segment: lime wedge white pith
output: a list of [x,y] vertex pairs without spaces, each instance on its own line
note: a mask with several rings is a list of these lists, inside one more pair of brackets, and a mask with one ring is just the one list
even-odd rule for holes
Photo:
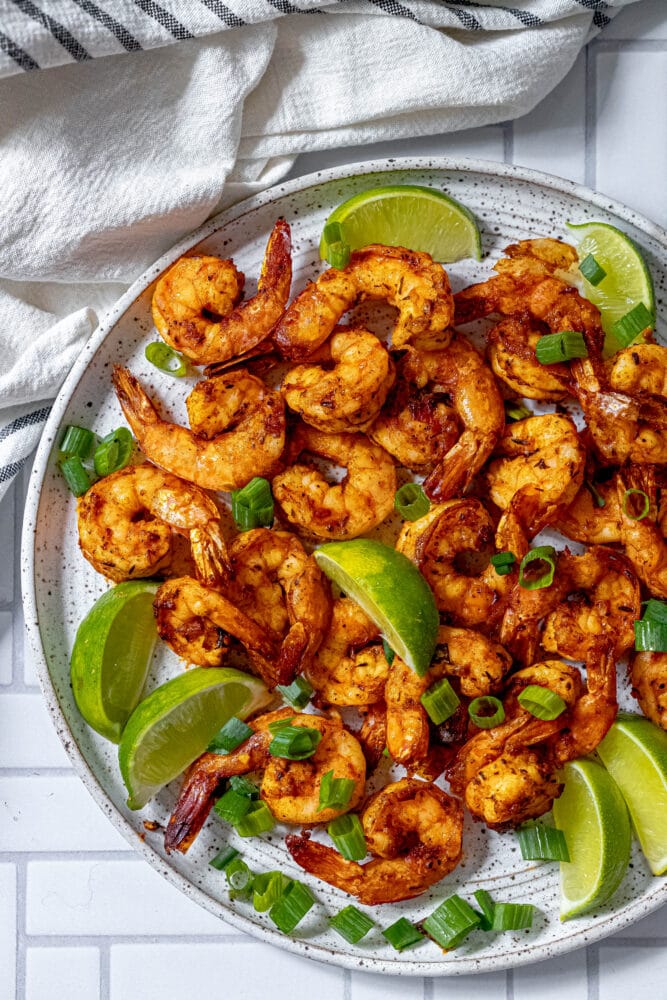
[[118,743],[124,726],[140,698],[146,679],[157,637],[152,603],[159,583],[148,580],[137,580],[118,584],[99,598],[79,626],[71,655],[70,672],[74,698],[83,717],[92,728],[111,741]]
[[381,630],[388,644],[405,663],[422,676],[427,671],[436,647],[439,619],[434,597],[425,579],[405,555],[377,541],[360,538],[349,541],[326,543],[313,552],[320,569],[357,603]]
[[141,809],[159,789],[182,772],[203,752],[221,726],[233,716],[245,718],[268,704],[272,696],[258,678],[231,668],[193,668],[161,685],[139,704],[128,721],[123,733],[119,748],[120,769],[129,794],[128,805],[131,809]]
[[[405,247],[430,254],[434,260],[444,263],[456,261],[468,257],[481,258],[481,240],[476,221],[470,210],[443,192],[434,188],[412,185],[393,185],[374,188],[360,192],[337,207],[327,219],[327,223],[337,222],[341,225],[344,241],[354,250],[373,243]],[[323,239],[320,246],[320,257],[326,258],[326,245]]]
[[619,787],[624,797],[643,851],[654,875],[659,875],[667,871],[667,733],[645,718],[623,715],[618,718],[598,748],[599,756]]
[[584,758],[567,764],[564,769],[565,787],[561,797],[554,801],[553,812],[556,825],[565,835],[571,862],[560,862],[561,890],[561,920],[566,920],[605,904],[620,885],[628,866],[630,856],[631,828],[627,809],[619,788],[604,768],[593,760]]

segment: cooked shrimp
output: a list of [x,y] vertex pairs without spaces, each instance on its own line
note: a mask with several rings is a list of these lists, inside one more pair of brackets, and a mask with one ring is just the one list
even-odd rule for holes
[[586,480],[572,502],[553,522],[553,526],[568,538],[585,544],[606,545],[621,542],[621,514],[615,475],[605,482],[595,480],[590,484]]
[[347,267],[340,269],[331,268],[322,274],[294,299],[274,331],[274,341],[285,358],[305,360],[325,342],[345,312],[358,303],[370,299],[381,299],[396,307],[399,313],[392,337],[393,347],[401,347],[417,334],[447,331],[453,318],[453,300],[446,271],[427,254],[396,247],[370,245],[352,253]]
[[237,306],[243,287],[243,276],[236,269],[231,260],[220,260],[214,257],[183,257],[158,280],[153,297],[153,318],[158,331],[166,342],[198,364],[205,365],[223,361],[246,352],[267,337],[283,313],[288,300],[292,276],[290,227],[284,219],[278,219],[268,242],[255,296]]
[[219,582],[228,574],[228,560],[225,543],[220,528],[220,514],[213,500],[196,486],[147,463],[125,468],[100,479],[79,499],[77,511],[79,542],[82,553],[98,572],[116,582],[131,579],[147,577],[166,570],[172,557],[174,532],[188,537],[196,570],[201,580],[209,586]]
[[545,330],[524,316],[505,319],[491,330],[488,337],[488,357],[494,374],[521,397],[544,401],[559,401],[569,396],[571,380],[568,365],[559,363],[547,365],[541,364],[537,359],[535,348]]
[[667,347],[652,343],[638,343],[615,353],[609,364],[608,379],[610,387],[614,390],[632,395],[645,393],[665,399],[667,395]]
[[356,734],[361,745],[370,771],[375,769],[383,757],[386,746],[386,707],[382,701],[363,707],[359,705],[358,710],[362,718],[362,724],[360,729]]
[[281,389],[288,407],[299,415],[305,423],[328,433],[363,430],[374,420],[384,403],[395,377],[393,362],[384,346],[375,335],[361,328],[338,327],[330,339],[304,363],[291,368],[283,378]]
[[323,703],[341,706],[360,706],[369,705],[382,700],[389,669],[380,639],[380,631],[357,604],[349,598],[342,598],[334,601],[331,623],[322,643],[304,673]]
[[512,657],[502,645],[471,629],[457,628],[441,624],[439,629],[434,664],[441,664],[444,675],[458,678],[461,694],[469,699],[498,692],[504,679],[512,665]]
[[570,584],[568,576],[560,571],[557,562],[554,580],[550,586],[536,589],[524,588],[516,579],[504,604],[503,615],[498,638],[502,645],[509,650],[517,661],[526,665],[534,664],[539,655],[540,639],[540,623],[564,601],[568,593]]
[[429,719],[425,709],[420,700],[422,694],[438,679],[443,676],[444,672],[440,664],[428,670],[424,676],[420,676],[396,655],[388,673],[385,689],[386,713],[386,740],[388,752],[394,761],[407,767],[426,758],[429,747]]
[[362,904],[371,905],[394,902],[415,897],[451,872],[461,860],[463,811],[459,802],[431,783],[406,778],[386,786],[370,799],[363,811],[361,819],[369,852],[375,855],[374,859],[364,864],[346,860],[334,849],[308,839],[307,835],[286,837],[286,844],[294,860],[308,872],[357,897]]
[[[647,466],[631,466],[618,475],[616,481],[620,515],[621,538],[626,554],[639,578],[655,597],[667,598],[667,546],[658,517],[654,468]],[[633,495],[626,496],[626,489],[641,490],[648,498],[648,513],[642,517],[637,517],[632,505]]]
[[297,537],[287,532],[256,528],[240,534],[231,544],[229,552],[233,578],[229,586],[229,596],[247,616],[254,620],[267,634],[273,637],[279,650],[272,669],[274,683],[287,684],[292,680],[296,671],[309,666],[329,627],[332,603],[330,586],[312,556],[308,556]]
[[[168,852],[176,849],[185,853],[203,825],[225,778],[258,770],[263,771],[259,794],[278,821],[293,824],[323,824],[360,804],[365,792],[366,763],[359,741],[345,729],[340,719],[308,714],[296,714],[287,707],[252,720],[249,724],[255,732],[233,752],[224,755],[205,753],[193,764],[187,776],[165,832],[165,846]],[[289,725],[319,730],[321,739],[313,755],[305,760],[297,761],[272,756],[269,751],[273,736],[268,727],[272,722],[289,719]],[[352,779],[354,786],[349,802],[344,808],[328,807],[320,810],[320,783],[325,774],[333,769],[334,777]]]
[[[327,434],[301,424],[296,429],[289,444],[287,454],[288,468],[273,479],[273,496],[287,520],[309,535],[329,539],[349,539],[365,533],[382,522],[392,512],[396,487],[396,478],[393,460],[383,449],[361,434]],[[343,482],[332,484],[313,466],[297,462],[303,451],[322,457],[348,470]]]
[[196,429],[192,430],[160,418],[157,410],[137,380],[126,368],[114,366],[113,381],[124,414],[147,457],[161,467],[203,487],[218,490],[233,490],[244,486],[255,476],[271,475],[284,449],[285,437],[284,403],[279,393],[268,388],[258,379],[243,372],[235,372],[196,384],[188,400],[188,411]]
[[632,694],[637,700],[645,716],[662,728],[667,730],[667,653],[659,652],[636,652],[631,655],[629,666],[629,678],[632,685]]

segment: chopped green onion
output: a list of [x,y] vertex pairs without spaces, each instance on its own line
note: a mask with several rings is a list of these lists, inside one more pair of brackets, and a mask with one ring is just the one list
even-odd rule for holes
[[237,717],[231,717],[215,735],[207,747],[208,752],[219,754],[227,754],[231,752],[239,746],[253,734],[253,729]]
[[344,809],[349,803],[355,787],[355,780],[347,778],[335,778],[333,769],[323,775],[320,783],[318,812],[324,809],[330,808],[337,809]]
[[351,248],[345,241],[341,225],[337,222],[332,222],[325,225],[323,232],[323,238],[326,248],[326,260],[333,267],[340,269],[344,268],[349,264]]
[[225,821],[235,826],[250,811],[252,804],[252,800],[248,796],[238,792],[233,789],[228,789],[216,803],[214,807],[215,812]]
[[559,363],[577,358],[587,358],[588,354],[582,332],[564,331],[559,333],[548,334],[541,336],[536,345],[535,352],[538,361],[542,364],[547,365]]
[[231,860],[225,867],[225,875],[230,888],[236,891],[242,891],[248,888],[254,874],[240,856]]
[[347,813],[331,821],[328,825],[327,830],[340,854],[347,860],[358,861],[363,859],[367,853],[367,849],[365,837],[359,817],[355,814]]
[[274,504],[270,484],[266,479],[259,477],[254,477],[241,490],[236,490],[231,493],[232,516],[239,531],[243,532],[259,527],[271,527],[274,519]]
[[384,638],[382,641],[384,655],[388,665],[391,666],[395,658],[395,652],[389,645]]
[[441,903],[431,915],[423,921],[422,928],[444,949],[450,949],[458,946],[471,931],[480,925],[480,915],[463,899],[457,895],[453,895]]
[[394,923],[384,930],[381,933],[396,951],[402,951],[419,943],[425,939],[424,935],[419,932],[405,917],[401,917]]
[[497,931],[501,931],[527,929],[532,926],[534,911],[535,907],[531,904],[495,903],[492,930]]
[[597,507],[602,508],[606,507],[606,502],[594,485],[591,481],[585,480],[584,485],[590,492]]
[[300,882],[293,880],[287,887],[280,898],[272,907],[269,913],[270,918],[283,933],[291,933],[315,903],[315,899],[309,889]]
[[391,756],[387,747],[385,745],[385,747],[382,752],[382,755],[387,758],[391,759]]
[[635,651],[667,652],[667,623],[651,619],[642,619],[644,620],[634,622],[635,640]]
[[406,520],[411,521],[415,521],[427,514],[430,509],[431,504],[423,489],[419,484],[413,483],[405,483],[396,493],[394,499],[394,509]]
[[504,405],[506,418],[512,422],[521,420],[531,416],[532,414],[529,408],[522,404],[512,401],[505,401]]
[[279,871],[271,871],[256,875],[252,883],[253,899],[253,906],[256,912],[267,912],[280,899],[291,880]]
[[348,905],[337,914],[329,919],[329,925],[347,941],[352,944],[358,943],[371,929],[374,925],[374,921],[366,914],[362,912],[352,905]]
[[432,685],[421,695],[420,700],[430,719],[435,725],[439,725],[453,715],[460,703],[459,699],[447,678],[441,678]]
[[525,826],[516,831],[523,860],[536,860],[570,862],[570,857],[564,833],[555,827],[540,825]]
[[305,677],[301,676],[297,676],[290,685],[277,685],[276,690],[280,692],[284,700],[289,703],[292,707],[299,710],[304,708],[309,702],[314,690]]
[[498,725],[504,721],[505,717],[505,711],[502,702],[494,696],[486,695],[475,698],[468,706],[468,713],[473,723],[481,729],[489,729]]
[[232,776],[229,783],[232,789],[239,794],[254,800],[259,798],[259,789],[255,784],[243,776]]
[[507,551],[490,556],[490,562],[498,575],[502,576],[507,575],[511,572],[513,567],[516,562],[516,556],[511,552]]
[[270,810],[264,801],[253,801],[246,797],[245,801],[249,803],[250,807],[234,824],[236,832],[242,837],[247,837],[256,836],[264,832],[270,831],[275,826],[275,820]]
[[306,759],[314,754],[322,738],[322,734],[319,730],[306,727],[282,726],[274,736],[268,748],[271,756],[285,758],[291,760],[302,760]]
[[274,735],[287,726],[290,726],[296,716],[291,716],[287,718],[280,719],[269,724],[268,727],[270,733],[274,734]]
[[234,848],[230,847],[227,847],[214,856],[209,862],[209,865],[217,870],[225,870],[231,861],[239,856],[240,852]]
[[59,464],[61,472],[74,496],[79,497],[86,493],[92,483],[89,475],[83,465],[80,457],[73,455],[62,460]]
[[667,603],[651,598],[646,603],[644,613],[642,617],[643,620],[650,620],[656,622],[663,622],[667,625]]
[[517,700],[521,706],[533,716],[544,721],[551,721],[560,716],[567,708],[566,702],[555,692],[539,685],[527,685],[520,693]]
[[[649,497],[644,491],[637,489],[627,489],[623,495],[622,504],[623,513],[632,520],[641,520],[648,515],[650,508],[650,501]],[[643,497],[643,503],[640,513],[636,514],[629,509],[630,505],[630,498],[633,494]]]
[[94,434],[89,429],[73,425],[69,425],[66,429],[60,448],[61,452],[68,457],[76,456],[83,460],[87,458],[90,453],[94,440]]
[[[549,587],[553,581],[556,563],[556,552],[553,546],[547,545],[536,547],[528,552],[521,561],[519,573],[519,583],[524,589],[531,590]],[[548,569],[538,577],[530,579],[525,568],[533,561],[547,563]]]
[[147,360],[155,367],[161,371],[177,377],[183,377],[187,372],[187,366],[183,355],[173,349],[165,343],[159,341],[155,341],[147,345],[144,352]]
[[579,265],[579,269],[584,278],[593,286],[597,286],[605,278],[607,273],[592,254],[588,254]]
[[484,931],[489,931],[492,929],[495,904],[490,894],[487,890],[476,890],[473,894],[482,912],[479,928]]
[[612,335],[622,347],[627,347],[645,330],[653,327],[653,317],[643,302],[639,302],[626,314],[622,318],[615,322],[612,328]]
[[127,466],[130,460],[134,445],[134,440],[129,430],[125,427],[121,427],[104,437],[94,453],[94,465],[96,474],[102,477],[118,471]]

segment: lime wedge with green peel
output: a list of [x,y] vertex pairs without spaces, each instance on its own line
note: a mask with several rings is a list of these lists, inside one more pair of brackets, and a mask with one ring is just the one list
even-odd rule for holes
[[631,839],[631,826],[627,808],[618,786],[602,765],[586,758],[566,764],[562,775],[566,784],[562,796],[554,801],[553,812],[556,827],[564,832],[571,862],[560,862],[561,892],[561,921],[578,916],[607,902],[620,885],[629,864]]
[[76,634],[70,665],[71,680],[75,701],[83,717],[90,726],[109,740],[118,743],[127,720],[139,701],[145,683],[157,637],[153,611],[153,600],[159,584],[149,580],[138,580],[118,584],[102,596],[84,618]]
[[599,756],[619,787],[625,799],[643,852],[654,875],[660,875],[667,871],[667,733],[648,720],[639,716],[621,715],[613,725],[598,748]]
[[650,273],[639,249],[627,235],[614,226],[599,222],[576,224],[567,222],[567,226],[573,235],[580,263],[591,255],[606,274],[597,284],[592,284],[582,276],[581,283],[584,296],[600,310],[603,328],[608,338],[604,353],[611,354],[622,346],[615,338],[613,332],[614,324],[623,318],[639,303],[643,303],[651,317],[651,325],[655,326],[655,303],[653,282]]
[[439,617],[433,594],[425,579],[405,555],[379,542],[362,538],[349,541],[326,543],[315,550],[314,557],[320,569],[357,603],[378,627],[389,646],[400,658],[420,675],[425,675],[435,651],[439,622]]
[[119,748],[119,761],[122,776],[129,794],[128,805],[131,809],[141,809],[158,790],[185,770],[206,748],[219,729],[233,716],[244,719],[268,704],[273,697],[259,678],[231,668],[194,668],[162,684],[144,699],[133,712],[123,732]]
[[[434,260],[444,263],[452,262],[469,257],[481,260],[481,239],[476,221],[470,210],[441,191],[434,188],[410,185],[395,185],[375,188],[360,192],[340,205],[330,214],[325,225],[339,222],[341,239],[353,250],[372,244],[400,246],[430,254]],[[323,236],[320,245],[320,257],[327,259],[327,242]]]

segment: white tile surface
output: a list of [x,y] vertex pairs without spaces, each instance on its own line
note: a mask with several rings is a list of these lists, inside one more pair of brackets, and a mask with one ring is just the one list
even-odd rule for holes
[[46,709],[44,700],[41,694],[13,694],[0,694],[0,759],[3,767],[25,768],[46,767],[69,767],[69,760],[56,733]]
[[0,612],[0,685],[9,685],[12,681],[12,673],[13,653],[12,649],[13,639],[13,616],[11,611]]
[[621,935],[624,939],[633,938],[644,940],[658,939],[662,939],[667,943],[667,907],[663,907],[642,920],[624,929]]
[[435,980],[432,985],[434,1000],[478,1000],[506,1000],[507,994],[507,976],[505,972],[498,973],[457,977]]
[[26,953],[26,987],[25,1000],[89,1000],[96,1000],[100,994],[100,955],[97,949],[89,947],[62,947],[29,947]]
[[420,978],[390,978],[373,974],[366,974],[362,972],[351,972],[350,1000],[402,1000],[423,1000],[424,994],[424,980]]
[[0,997],[10,1000],[15,996],[17,929],[16,922],[16,867],[12,864],[0,864]]
[[667,991],[667,949],[663,946],[658,948],[614,946],[610,945],[602,945],[599,950],[599,992],[600,1000],[656,1000],[665,996]]
[[667,20],[665,16],[664,0],[642,0],[642,2],[633,4],[621,11],[604,32],[601,38],[605,43],[614,40],[667,40]]
[[514,1000],[534,1000],[538,997],[542,1000],[581,1000],[588,1000],[588,990],[586,972],[586,951],[581,950],[544,962],[515,969],[513,973]]

